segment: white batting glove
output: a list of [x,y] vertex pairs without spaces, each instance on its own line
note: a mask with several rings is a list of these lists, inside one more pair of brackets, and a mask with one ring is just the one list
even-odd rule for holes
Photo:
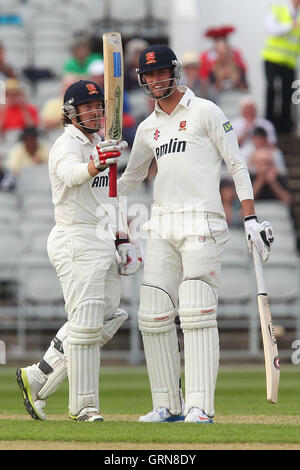
[[90,158],[90,159],[94,161],[95,167],[100,170],[103,170],[109,166],[118,162],[118,158],[121,154],[122,150],[123,150],[128,146],[127,142],[123,141],[119,142],[115,140],[105,140],[95,147]]
[[265,263],[268,259],[270,255],[271,244],[273,243],[274,239],[273,231],[271,225],[266,221],[258,223],[256,216],[249,216],[244,218],[244,223],[246,239],[248,248],[251,253],[252,251],[252,244],[254,244],[260,254],[262,261]]
[[142,265],[142,257],[141,252],[139,246],[135,242],[129,241],[130,240],[125,238],[123,239],[117,238],[116,243],[116,247],[118,254],[120,258],[120,262],[118,264],[118,268],[120,275],[127,276],[135,274],[140,268]]

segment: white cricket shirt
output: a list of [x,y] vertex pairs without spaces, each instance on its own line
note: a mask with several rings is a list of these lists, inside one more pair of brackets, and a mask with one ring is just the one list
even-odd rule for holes
[[84,224],[95,225],[101,221],[103,222],[114,223],[114,219],[110,220],[110,211],[103,209],[116,204],[116,198],[109,198],[108,194],[109,186],[108,168],[93,178],[88,171],[88,164],[94,147],[101,142],[101,138],[97,134],[93,134],[93,143],[78,129],[72,125],[68,125],[65,129],[64,133],[58,138],[50,150],[49,161],[49,173],[52,191],[52,198],[55,208],[55,217],[56,223],[67,224]]
[[236,136],[229,121],[220,108],[210,101],[196,97],[192,91],[185,87],[178,87],[185,94],[170,116],[166,113],[156,104],[153,113],[140,124],[137,130],[132,150],[126,170],[118,181],[118,194],[127,195],[140,183],[145,179],[151,162],[154,156],[157,162],[158,172],[155,179],[153,191],[153,198],[154,204],[167,207],[174,206],[196,206],[200,211],[216,213],[225,217],[219,189],[222,158],[233,178],[239,200],[253,199],[253,191],[247,167],[239,149]]

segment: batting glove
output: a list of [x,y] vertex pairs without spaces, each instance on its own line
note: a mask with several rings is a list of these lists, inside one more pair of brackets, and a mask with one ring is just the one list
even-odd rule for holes
[[252,244],[254,244],[260,254],[262,261],[265,263],[268,259],[270,255],[271,244],[273,243],[274,239],[273,231],[271,225],[266,221],[258,223],[256,216],[249,216],[244,218],[244,223],[247,245],[250,252],[252,252]]
[[90,159],[94,161],[95,167],[99,170],[104,170],[109,166],[118,162],[118,158],[121,154],[122,150],[123,150],[128,146],[127,142],[123,141],[119,142],[115,140],[105,140],[95,147],[90,158]]
[[139,246],[135,242],[131,241],[127,238],[119,238],[118,234],[115,242],[117,251],[120,258],[120,262],[118,264],[118,268],[120,275],[127,276],[135,274],[140,268],[142,265],[142,257],[141,252]]

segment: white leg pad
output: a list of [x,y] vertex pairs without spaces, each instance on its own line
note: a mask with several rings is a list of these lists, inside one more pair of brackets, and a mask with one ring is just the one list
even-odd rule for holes
[[[52,341],[43,358],[43,359],[50,367],[52,371],[45,375],[45,383],[38,393],[40,399],[45,400],[58,389],[60,385],[67,377],[67,346],[68,322],[66,322],[60,329]],[[119,308],[112,317],[104,321],[104,323],[100,333],[100,347],[103,347],[107,342],[111,340],[121,326],[128,318],[127,312]]]
[[151,390],[153,403],[153,409],[160,407],[165,407],[173,414],[177,415],[182,413],[182,406],[180,390],[180,372],[181,372],[179,348],[175,322],[176,311],[172,301],[168,294],[164,290],[142,284],[140,294],[140,305],[138,315],[139,328],[142,335],[145,355]]
[[211,285],[206,282],[199,280],[186,280],[181,285],[179,289],[179,312],[181,324],[184,335],[185,379],[185,416],[192,407],[199,407],[209,416],[214,416],[215,412],[214,407],[214,396],[219,364],[219,339],[216,319],[217,297]]
[[99,389],[100,345],[101,330],[103,325],[104,307],[104,302],[99,300],[91,300],[80,303],[69,320],[68,337],[68,367],[69,389],[69,411],[72,416],[76,416],[84,407],[94,407],[99,411]]
[[56,335],[51,342],[50,346],[44,355],[43,359],[49,366],[51,370],[46,376],[46,381],[42,388],[39,390],[38,395],[40,399],[45,400],[58,389],[59,385],[67,378],[67,370],[66,359],[64,353],[65,348],[66,350],[66,342],[68,330],[68,322],[66,322],[60,329]]
[[110,341],[122,325],[128,318],[128,314],[125,310],[119,309],[117,309],[116,313],[110,318],[106,320],[105,318],[104,322],[103,327],[101,331],[100,343],[100,347],[102,347],[109,341]]

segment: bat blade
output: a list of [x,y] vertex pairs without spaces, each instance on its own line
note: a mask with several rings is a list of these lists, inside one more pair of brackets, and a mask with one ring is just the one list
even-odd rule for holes
[[[103,34],[103,48],[104,70],[104,87],[105,109],[106,124],[105,125],[105,138],[108,140],[113,139],[119,141],[122,137],[123,109],[124,79],[123,51],[121,34],[118,32],[109,32]],[[117,166],[115,164],[110,167],[109,180],[109,197],[117,197]]]
[[268,297],[267,294],[259,294],[257,298],[260,321],[264,353],[265,363],[267,396],[267,400],[272,403],[276,403],[278,400],[278,392],[280,376],[280,368],[277,344],[276,335],[275,337],[272,321]]

